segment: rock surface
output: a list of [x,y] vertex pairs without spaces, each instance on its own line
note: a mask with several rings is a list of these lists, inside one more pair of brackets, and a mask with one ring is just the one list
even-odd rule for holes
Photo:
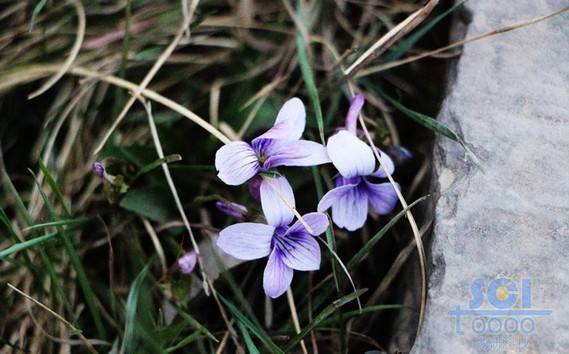
[[[413,353],[480,353],[484,352],[541,353],[569,353],[569,170],[569,12],[546,21],[469,44],[465,47],[449,83],[448,94],[438,119],[461,134],[484,164],[485,173],[465,162],[460,147],[442,137],[435,146],[434,171],[434,188],[442,193],[435,209],[435,226],[432,242],[428,302],[424,327],[413,348]],[[465,2],[470,23],[457,23],[454,30],[463,28],[467,37],[551,13],[568,5],[568,0],[473,0]],[[462,313],[458,320],[451,312],[459,310],[489,310],[485,312]]]

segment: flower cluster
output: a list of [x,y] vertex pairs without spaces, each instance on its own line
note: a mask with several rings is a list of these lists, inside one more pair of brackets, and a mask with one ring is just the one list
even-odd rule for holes
[[[227,227],[220,232],[216,245],[226,253],[241,260],[251,260],[268,257],[263,277],[263,287],[268,296],[275,298],[283,294],[291,284],[294,270],[303,271],[317,270],[320,266],[321,252],[316,237],[325,232],[329,225],[328,217],[322,212],[332,208],[332,219],[337,226],[351,231],[361,228],[366,221],[369,209],[380,215],[389,213],[397,204],[397,195],[391,183],[376,183],[373,179],[382,178],[394,172],[394,163],[388,155],[378,150],[382,167],[376,168],[373,150],[356,136],[357,118],[364,103],[363,95],[356,95],[349,109],[344,127],[328,139],[327,145],[301,139],[306,123],[305,107],[300,99],[292,98],[283,105],[272,128],[249,143],[241,141],[232,142],[220,148],[216,153],[215,165],[219,178],[228,185],[240,185],[250,180],[250,190],[255,199],[260,200],[266,223],[241,222]],[[293,223],[295,216],[295,200],[292,188],[287,179],[274,170],[280,166],[314,166],[332,162],[340,174],[334,179],[336,187],[325,194],[318,204],[318,212],[305,214]],[[234,203],[225,202],[217,205],[220,210],[241,220],[246,210]]]

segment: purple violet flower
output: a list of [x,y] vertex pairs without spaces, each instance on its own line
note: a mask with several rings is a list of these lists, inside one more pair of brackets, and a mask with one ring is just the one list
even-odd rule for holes
[[[363,95],[359,94],[353,98],[346,120],[346,130],[341,131],[329,138],[327,146],[328,155],[340,174],[336,179],[336,187],[325,194],[320,201],[317,209],[321,213],[332,206],[332,219],[337,226],[345,228],[351,232],[362,227],[366,221],[369,207],[376,213],[382,215],[389,214],[396,205],[398,200],[396,192],[391,183],[372,183],[369,177],[376,177],[383,178],[387,177],[386,171],[381,167],[375,170],[375,160],[372,148],[356,137],[356,122],[364,101]],[[394,163],[389,156],[378,149],[381,159],[381,165],[386,168],[388,173],[392,174],[394,170]]]
[[251,144],[241,141],[232,142],[223,146],[216,152],[215,165],[219,178],[228,185],[239,185],[247,181],[260,172],[264,172],[279,166],[313,166],[330,162],[324,146],[315,142],[300,139],[305,128],[306,119],[305,106],[299,98],[294,97],[286,102],[278,113],[275,123],[267,132],[252,140]]
[[237,203],[226,201],[217,201],[215,204],[216,208],[223,213],[234,218],[238,220],[243,220],[248,211],[246,207]]
[[395,160],[396,164],[401,164],[406,162],[414,157],[414,154],[408,149],[404,147],[400,146],[393,146],[388,148],[386,152]]
[[106,172],[106,169],[103,163],[97,161],[93,163],[92,168],[92,172],[97,176],[111,183],[112,185],[115,181],[115,176],[111,175]]
[[[245,260],[253,260],[268,256],[268,261],[264,271],[263,280],[263,285],[266,295],[272,298],[276,298],[283,294],[291,284],[293,276],[293,270],[306,271],[318,270],[320,266],[321,256],[320,247],[315,237],[325,232],[329,224],[327,216],[322,213],[308,213],[301,217],[311,230],[307,229],[299,219],[289,227],[294,218],[294,214],[290,208],[295,206],[294,194],[290,185],[284,177],[262,179],[260,190],[261,203],[267,224],[255,223],[240,223],[229,226],[220,232],[217,244],[224,252],[238,259]],[[282,197],[288,202],[283,203]]]
[[198,254],[194,251],[189,251],[180,258],[177,260],[178,267],[181,273],[185,275],[188,275],[192,273],[197,263]]
[[100,162],[96,161],[98,162],[94,162],[92,166],[92,170],[94,174],[101,178],[104,178],[105,173],[105,169],[104,165]]

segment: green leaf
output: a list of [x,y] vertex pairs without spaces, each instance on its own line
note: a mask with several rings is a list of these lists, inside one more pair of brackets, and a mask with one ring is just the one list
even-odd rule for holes
[[50,172],[45,165],[42,160],[38,161],[40,169],[44,175],[48,184],[53,192],[54,192],[56,197],[58,201],[64,209],[65,213],[70,217],[71,212],[69,207],[67,206],[62,194],[61,190]]
[[373,248],[392,227],[412,208],[419,203],[423,201],[429,197],[428,195],[420,198],[416,200],[398,213],[370,239],[366,243],[350,260],[347,264],[347,267],[350,269],[354,267],[360,263],[370,252]]
[[124,334],[121,349],[121,353],[133,353],[135,339],[136,317],[138,307],[139,297],[146,277],[149,271],[150,264],[149,262],[142,270],[135,279],[130,289],[126,306],[126,317]]
[[37,17],[42,10],[45,6],[46,5],[48,0],[40,0],[36,5],[33,10],[30,22],[30,26],[29,30],[32,31],[35,24],[35,21]]
[[179,161],[182,159],[180,154],[172,154],[156,160],[146,165],[139,170],[133,178],[130,184],[134,184],[132,183],[141,176],[147,173],[160,166],[164,163],[169,163]]
[[273,353],[280,354],[284,354],[284,352],[275,344],[267,333],[262,329],[258,327],[251,321],[247,318],[229,301],[222,296],[223,295],[218,294],[219,297],[229,310],[238,322],[240,322],[256,336]]
[[[313,71],[308,57],[307,44],[301,32],[297,30],[296,38],[297,55],[300,69],[314,110],[316,115],[316,119],[319,131],[320,138],[323,144],[325,144],[323,116],[318,92],[314,77]],[[297,1],[297,15],[302,25],[304,26],[304,17],[302,9],[302,0]]]
[[373,90],[376,92],[383,98],[390,102],[394,107],[413,120],[427,128],[441,134],[446,137],[459,144],[464,150],[466,158],[480,169],[483,171],[484,169],[476,155],[467,147],[463,139],[456,133],[442,123],[433,118],[421,113],[412,110],[404,106],[394,99],[377,90]]
[[219,342],[219,340],[204,326],[194,318],[190,315],[180,308],[176,307],[177,313],[184,321],[188,323],[197,330],[201,333],[202,333],[212,340],[216,342]]
[[173,346],[166,349],[165,351],[166,353],[170,353],[175,351],[186,346],[194,341],[199,338],[201,332],[197,331],[187,336],[178,343]]
[[105,148],[102,153],[100,157],[102,159],[111,157],[128,161],[141,168],[146,165],[152,163],[155,159],[156,154],[154,149],[152,146],[140,145],[134,145],[130,146],[110,146]]
[[241,309],[243,309],[255,325],[260,326],[260,324],[244,294],[241,288],[237,283],[230,272],[226,268],[224,262],[220,258],[218,252],[215,247],[212,243],[207,243],[210,249],[210,253],[214,259],[217,268],[221,270],[220,274],[223,278],[228,284],[232,291],[234,296],[241,306]]
[[[12,225],[7,215],[4,210],[0,207],[0,220],[7,230],[13,241],[17,243],[21,242]],[[39,277],[39,273],[34,269],[37,269],[33,264],[28,254],[24,252],[24,258],[25,266],[32,271],[33,275]]]
[[54,232],[48,234],[15,244],[7,248],[0,251],[0,259],[4,258],[18,252],[29,248],[34,246],[51,240],[55,238],[61,234],[58,232]]
[[[336,245],[331,224],[326,230],[325,234],[326,236],[326,243],[332,251],[330,254],[330,262],[334,279],[335,285],[338,292],[340,288],[338,279],[337,275],[336,264],[336,260],[333,254],[336,252]],[[318,167],[314,166],[311,169],[313,177],[317,194],[318,200],[321,200],[324,194],[324,192],[321,177],[318,171]]]
[[87,222],[90,220],[87,218],[77,218],[75,219],[61,220],[33,225],[25,229],[26,231],[30,231],[51,227],[55,227],[73,225],[79,225]]
[[149,60],[156,60],[164,50],[164,46],[153,46],[155,47],[145,48],[135,53],[132,59],[140,61]]
[[305,336],[327,318],[331,315],[339,308],[352,301],[360,296],[368,290],[366,289],[361,289],[354,293],[349,294],[338,299],[328,306],[323,310],[305,327],[301,331],[301,332],[294,337],[289,341],[285,347],[284,351],[287,353],[291,351]]
[[120,202],[120,206],[125,209],[129,210],[149,219],[158,222],[164,222],[171,218],[173,214],[173,205],[171,200],[169,191],[162,187],[145,187],[143,188],[134,188],[128,191],[125,196]]
[[237,324],[243,336],[245,343],[250,354],[260,354],[260,352],[258,348],[257,348],[252,340],[252,339],[248,332],[246,327],[241,322],[237,322]]
[[[52,287],[55,293],[61,300],[65,308],[73,322],[76,322],[76,316],[71,307],[70,302],[63,289],[57,276],[50,252],[48,248],[40,247],[38,251],[43,264],[42,268],[46,271],[50,279]],[[17,210],[24,219],[26,224],[30,226],[34,224],[33,218],[25,206],[18,192],[9,177],[6,171],[2,168],[0,170],[4,184],[7,188],[9,193],[11,193],[15,200]],[[25,255],[26,259],[29,259],[28,255]],[[23,248],[27,250],[27,247]]]
[[[77,278],[85,299],[89,311],[93,317],[98,333],[102,338],[106,338],[106,331],[103,325],[102,320],[97,303],[97,299],[88,279],[84,268],[78,255],[72,239],[67,230],[61,226],[57,226],[58,231],[62,236],[64,247],[69,256],[70,263],[77,274]],[[67,218],[71,218],[71,212],[65,205],[61,191],[55,181],[49,170],[46,167],[40,159],[39,165],[51,189],[63,207]],[[60,221],[55,208],[44,193],[41,187],[37,182],[37,179],[34,175],[34,180],[42,197],[52,219],[56,222]]]

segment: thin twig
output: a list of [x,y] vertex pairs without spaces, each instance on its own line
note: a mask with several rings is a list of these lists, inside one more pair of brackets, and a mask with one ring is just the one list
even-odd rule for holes
[[199,2],[199,0],[193,0],[187,16],[184,16],[184,20],[175,37],[170,44],[159,57],[141,82],[136,88],[132,97],[128,101],[118,116],[95,149],[94,154],[98,154],[114,131],[122,121],[130,108],[131,108],[135,101],[137,96],[140,95],[173,52],[186,32],[189,31],[188,27]]
[[142,221],[145,228],[152,241],[153,244],[156,250],[156,252],[160,261],[162,272],[162,277],[166,276],[167,270],[166,260],[164,250],[162,246],[154,229],[150,223],[146,218],[142,218]]
[[86,23],[85,10],[80,0],[69,0],[73,5],[76,10],[78,18],[77,35],[69,56],[56,73],[42,85],[40,88],[28,95],[28,99],[31,99],[40,95],[50,88],[70,69],[80,50],[85,33]]
[[[385,290],[387,290],[411,254],[416,247],[416,242],[413,238],[409,243],[399,254],[393,262],[391,266],[379,285],[369,298],[366,305],[371,305],[379,302],[379,297],[384,294]],[[432,219],[425,224],[421,228],[420,233],[421,239],[432,225]]]
[[[149,89],[145,89],[141,91],[140,95],[163,105],[177,112],[183,116],[189,119],[207,131],[226,145],[232,141],[217,129],[193,112],[174,101],[165,97],[158,93]],[[10,74],[0,78],[0,92],[12,86],[38,79],[58,70],[58,65],[39,65],[29,67],[22,71],[18,70]],[[122,87],[132,92],[136,92],[137,85],[131,82],[115,76],[111,75],[100,74],[94,71],[81,67],[72,67],[65,73],[70,75],[80,76],[100,81],[109,83],[116,86]]]
[[[293,294],[291,289],[290,286],[287,290],[287,299],[289,307],[291,314],[292,321],[294,325],[296,333],[299,334],[301,331],[300,324],[296,307]],[[300,342],[301,346],[302,349],[304,354],[308,354],[307,348],[305,344],[304,340],[303,338]]]
[[73,333],[77,335],[85,345],[91,353],[98,353],[86,337],[83,336],[82,332],[60,315],[51,309],[32,297],[17,288],[11,284],[7,282],[7,286],[18,293],[23,296],[28,300],[33,302],[48,312],[71,329]]
[[430,0],[426,5],[412,14],[379,39],[344,71],[344,75],[351,77],[359,70],[378,57],[401,38],[412,30],[425,20],[426,17],[430,14],[434,7],[438,4],[438,0]]
[[551,18],[566,12],[569,11],[569,6],[568,6],[552,13],[525,21],[520,22],[473,36],[469,38],[455,42],[446,46],[440,48],[403,59],[375,66],[369,68],[361,71],[354,77],[359,78],[387,70],[407,64],[427,57],[431,57],[456,47],[462,46],[491,36],[500,34],[523,28]]
[[[166,163],[162,163],[162,168],[176,205],[185,227],[190,237],[192,246],[198,257],[199,266],[202,277],[202,284],[205,294],[209,296],[209,291],[208,284],[202,257],[199,250],[199,247],[195,239],[192,229],[181,202],[176,188],[170,173],[168,165]],[[150,130],[159,159],[164,159],[164,154],[153,117],[150,104],[144,101],[141,101],[146,109]]]
[[[354,291],[354,293],[357,293],[357,289],[348,269],[344,263],[341,259],[328,243],[320,238],[317,238],[317,240],[322,242],[333,256],[336,260],[346,275]],[[362,309],[360,298],[359,294],[356,298],[359,310],[361,311]]]
[[[409,209],[406,213],[407,218],[412,230],[415,239],[419,257],[420,270],[421,276],[421,299],[417,332],[417,336],[421,329],[423,321],[427,294],[426,265],[426,257],[424,248],[418,227],[412,212]],[[380,166],[385,173],[389,181],[392,185],[403,208],[404,209],[408,208],[408,205],[400,190],[396,186],[394,179],[386,168],[382,165],[381,158],[378,151],[379,151],[375,146],[363,119],[361,114],[359,120],[368,142],[371,146],[374,154]]]
[[219,298],[216,290],[211,283],[209,279],[207,279],[209,285],[212,291],[213,297],[218,307],[228,330],[228,332],[237,349],[237,353],[239,354],[246,353],[242,347],[239,343],[236,331],[233,327],[233,320],[229,320],[229,319]]
[[219,345],[219,346],[215,352],[215,354],[222,354],[226,346],[228,338],[229,338],[229,331],[226,331]]

